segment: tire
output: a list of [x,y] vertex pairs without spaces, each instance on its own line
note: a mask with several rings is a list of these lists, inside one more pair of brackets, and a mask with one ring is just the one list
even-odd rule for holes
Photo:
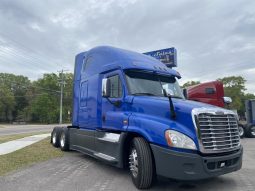
[[60,145],[60,149],[63,151],[69,151],[69,133],[67,128],[63,128],[60,134],[60,140],[59,138]]
[[249,125],[247,128],[247,129],[246,133],[247,137],[251,138],[255,138],[255,125]]
[[52,132],[51,135],[51,144],[55,147],[59,147],[59,143],[61,143],[59,141],[61,128],[59,127],[55,127]]
[[243,125],[242,124],[238,124],[239,134],[240,138],[244,138],[245,134],[245,129]]
[[143,138],[139,137],[136,137],[132,140],[129,153],[129,168],[133,183],[139,189],[147,189],[151,187],[153,182],[155,171],[153,159],[151,150],[149,144]]

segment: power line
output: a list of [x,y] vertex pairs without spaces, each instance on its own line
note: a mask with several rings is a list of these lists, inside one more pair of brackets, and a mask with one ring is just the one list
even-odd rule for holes
[[[22,61],[20,60],[25,60],[21,63],[24,65],[26,65],[31,68],[31,65],[34,68],[39,68],[39,67],[36,67],[35,64],[40,65],[40,70],[42,68],[47,69],[50,67],[45,67],[45,63],[49,63],[47,62],[43,62],[39,60],[36,60],[31,57],[26,56],[24,56],[28,54],[27,53],[23,53],[19,50],[14,50],[10,48],[4,48],[6,49],[1,49],[1,50],[0,54],[2,55],[1,59],[3,62],[7,62],[16,63]],[[9,55],[9,57],[4,59],[4,57],[2,57],[7,55]]]
[[[22,43],[19,41],[14,40],[13,36],[15,35],[7,35],[4,33],[3,33],[0,31],[1,36],[4,36],[5,38],[4,40],[8,41],[8,44],[13,44],[15,48],[16,47],[20,47],[19,48],[22,53],[23,50],[24,54],[20,53],[23,55],[27,55],[27,53],[31,53],[33,54],[33,56],[30,54],[30,57],[38,60],[45,60],[45,63],[55,63],[51,61],[49,61],[48,57],[46,60],[45,55],[41,54],[41,52],[36,49],[32,49],[31,47],[26,46]],[[51,60],[53,60],[52,58]],[[59,64],[58,65],[59,67]]]

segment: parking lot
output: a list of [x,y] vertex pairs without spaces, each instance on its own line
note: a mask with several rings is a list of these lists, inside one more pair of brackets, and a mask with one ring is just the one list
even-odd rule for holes
[[[75,152],[68,152],[63,157],[36,164],[12,173],[6,176],[0,177],[0,191],[30,191],[34,190],[38,191],[47,190],[47,191],[54,190],[58,191],[65,190],[96,190],[94,191],[103,190],[136,190],[127,171],[107,165],[88,156]],[[159,179],[157,183],[150,190],[222,190],[227,190],[236,191],[234,190],[253,191],[255,188],[255,165],[253,165],[255,157],[255,139],[249,139],[247,138],[242,140],[244,148],[243,168],[239,171],[212,179],[188,182],[184,182],[166,179]]]

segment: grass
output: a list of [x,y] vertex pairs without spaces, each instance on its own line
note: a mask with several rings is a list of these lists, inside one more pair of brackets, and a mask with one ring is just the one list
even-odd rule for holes
[[28,133],[13,135],[6,135],[0,136],[0,144],[6,142],[14,140],[19,139],[30,136],[40,134],[50,133],[48,132],[38,132],[40,133],[36,132],[38,133]]
[[44,161],[58,157],[62,157],[63,156],[63,152],[61,150],[54,147],[50,144],[50,138],[48,138],[24,148],[15,152],[0,156],[0,176],[2,176],[9,172],[22,168],[35,163]]

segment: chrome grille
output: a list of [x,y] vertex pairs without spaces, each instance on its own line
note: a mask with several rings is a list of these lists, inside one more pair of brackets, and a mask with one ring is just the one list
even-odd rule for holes
[[234,114],[220,112],[222,113],[218,114],[216,113],[218,112],[211,112],[207,113],[197,113],[195,116],[196,122],[195,122],[198,129],[198,134],[200,141],[200,150],[203,152],[214,152],[227,151],[235,149],[240,146],[240,140],[238,128],[238,125],[236,117]]

